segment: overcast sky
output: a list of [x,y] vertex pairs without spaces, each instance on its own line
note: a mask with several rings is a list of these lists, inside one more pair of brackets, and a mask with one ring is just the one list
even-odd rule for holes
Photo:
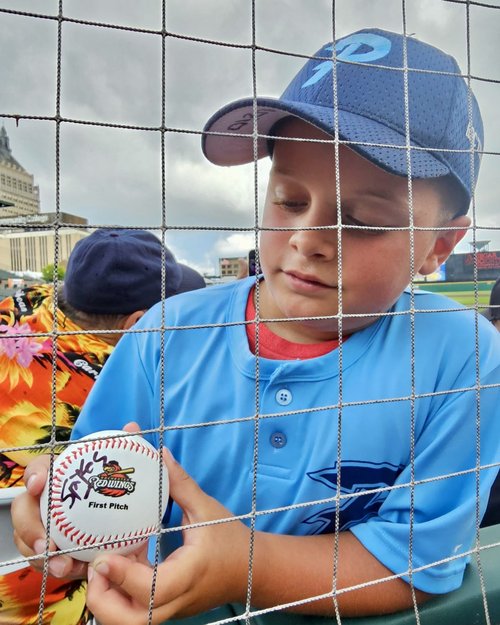
[[[252,42],[252,0],[167,0],[166,30],[178,36],[166,38],[165,126],[194,134],[170,133],[166,135],[166,224],[178,226],[225,227],[225,231],[178,231],[169,233],[166,240],[179,259],[212,274],[220,256],[244,255],[253,244],[253,234],[234,232],[230,229],[254,226],[254,166],[219,168],[207,162],[201,153],[199,132],[213,112],[231,100],[252,95],[252,59],[250,50],[186,40],[186,36],[242,46]],[[66,122],[61,125],[59,210],[84,216],[93,225],[159,226],[162,222],[161,133],[149,130],[120,129]],[[157,34],[126,31],[76,23],[62,22],[60,115],[74,120],[155,128],[160,125],[162,108],[161,65],[162,38]],[[56,209],[55,121],[21,119],[18,125],[6,115],[52,116],[56,115],[57,21],[1,12],[0,115],[9,135],[13,156],[34,176],[41,192],[41,210],[47,213]],[[332,37],[332,0],[256,0],[255,36],[257,45],[302,54],[312,54]],[[500,87],[500,0],[489,0],[488,6],[469,5],[470,58],[473,87],[484,115],[486,152],[500,153],[500,124],[498,110]],[[465,73],[467,66],[467,4],[442,0],[406,0],[407,32],[454,55]],[[63,0],[63,14],[66,18],[158,31],[162,23],[161,0]],[[367,26],[403,32],[402,0],[336,0],[335,5],[335,29],[338,37]],[[476,225],[486,229],[477,231],[476,238],[492,240],[491,249],[500,249],[500,239],[497,197],[499,155],[485,154],[476,195]],[[304,62],[300,59],[259,51],[256,56],[256,82],[258,95],[278,96]],[[59,14],[58,0],[0,0],[0,8],[52,16]],[[262,204],[268,163],[263,161],[258,172],[258,199]],[[469,251],[469,235],[459,251]]]

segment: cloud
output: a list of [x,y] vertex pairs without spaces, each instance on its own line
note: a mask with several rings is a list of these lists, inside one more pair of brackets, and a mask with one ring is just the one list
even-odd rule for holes
[[[201,155],[200,134],[208,118],[224,104],[253,94],[253,70],[258,95],[278,96],[303,62],[292,54],[313,54],[324,42],[368,26],[403,31],[401,0],[349,0],[333,3],[329,0],[277,0],[255,3],[254,30],[249,0],[185,0],[166,3],[164,77],[162,81],[161,3],[139,3],[128,0],[64,0],[64,17],[134,28],[134,32],[79,23],[62,22],[60,96],[58,102],[57,68],[57,20],[2,14],[2,49],[9,62],[0,64],[2,95],[0,115],[55,116],[59,102],[62,117],[90,122],[86,124],[65,122],[60,125],[59,158],[56,162],[56,124],[49,120],[5,120],[14,155],[40,186],[43,211],[52,211],[58,204],[62,211],[84,215],[94,225],[125,225],[205,228],[198,232],[173,230],[168,237],[185,260],[200,267],[216,266],[219,249],[235,255],[243,252],[247,234],[234,231],[239,228],[251,228],[255,222],[255,194],[261,212],[268,164],[259,164],[256,195],[253,164],[234,168],[215,168]],[[472,84],[483,110],[486,132],[485,149],[495,153],[484,158],[476,200],[477,227],[485,227],[494,247],[500,248],[496,191],[500,129],[497,107],[500,72],[499,11],[486,7],[434,0],[405,3],[406,31],[455,55],[463,71],[471,68]],[[58,0],[0,0],[0,8],[58,16]],[[254,38],[258,48],[272,48],[251,53]],[[470,40],[467,46],[467,10],[470,23]],[[110,128],[106,124],[120,124],[134,128]]]
[[237,233],[218,240],[215,245],[215,250],[220,257],[229,256],[237,256],[246,258],[249,250],[255,248],[255,238],[254,234],[247,234]]
[[[226,168],[217,167],[204,161],[185,158],[175,158],[168,172],[168,193],[175,198],[172,219],[181,223],[193,223],[234,226],[253,227],[255,223],[255,184],[253,163],[245,166]],[[259,167],[257,187],[258,203],[262,204],[270,162],[263,162]],[[180,204],[180,198],[185,197],[187,189],[190,189],[190,199],[187,209]],[[216,208],[213,212],[214,203]]]

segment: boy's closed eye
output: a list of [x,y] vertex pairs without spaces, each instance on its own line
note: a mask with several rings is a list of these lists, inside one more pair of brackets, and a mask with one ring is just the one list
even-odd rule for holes
[[[347,226],[344,232],[361,235],[381,235],[391,231],[387,229],[392,227],[384,224],[368,223],[360,220],[348,214],[342,216],[342,226]],[[349,226],[354,226],[354,228],[350,228]]]
[[[353,234],[364,235],[380,235],[389,232],[387,229],[395,226],[391,224],[379,222],[376,220],[362,220],[348,213],[341,217],[341,226],[347,226],[345,231]],[[306,200],[281,198],[277,197],[272,200],[273,205],[278,207],[286,212],[294,214],[298,214],[308,209],[310,203]],[[332,215],[331,224],[332,226],[336,224],[336,215]],[[354,228],[349,228],[349,226],[354,226]]]
[[273,200],[273,204],[291,212],[298,212],[308,207],[308,202],[304,200],[299,200],[283,199],[277,198]]
[[408,228],[410,224],[409,216],[409,212],[404,202],[402,203],[392,200],[390,201],[376,197],[370,196],[352,201],[346,200],[342,202],[341,213],[342,211],[342,225],[349,226],[355,226],[355,228],[346,228],[346,232],[370,234],[382,234],[389,233],[395,228]]

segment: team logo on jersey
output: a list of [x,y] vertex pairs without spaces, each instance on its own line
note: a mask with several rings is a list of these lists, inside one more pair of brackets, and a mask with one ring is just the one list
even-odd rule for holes
[[[347,496],[339,500],[339,531],[346,530],[353,526],[364,522],[371,517],[375,516],[383,502],[387,497],[389,491],[361,494],[367,490],[372,490],[393,485],[396,479],[403,469],[403,465],[394,465],[390,463],[374,463],[358,461],[342,461],[340,472],[340,493]],[[302,522],[314,526],[312,534],[331,533],[335,532],[337,505],[332,505],[307,518]],[[334,466],[307,473],[308,477],[323,484],[329,489],[337,493],[338,479],[337,462]]]
[[97,493],[110,497],[121,497],[134,492],[136,483],[128,476],[136,471],[131,467],[122,469],[118,462],[112,460],[107,462],[103,466],[103,471],[96,476],[92,476],[89,480],[92,487]]
[[[359,63],[366,63],[382,59],[389,54],[392,46],[390,39],[382,36],[371,33],[358,33],[339,40],[335,44],[336,59],[343,61],[351,61]],[[301,88],[308,87],[318,82],[330,73],[333,66],[333,61],[328,60],[320,63],[313,68],[314,74],[303,84]],[[328,46],[324,49],[325,54],[334,51],[333,46]]]

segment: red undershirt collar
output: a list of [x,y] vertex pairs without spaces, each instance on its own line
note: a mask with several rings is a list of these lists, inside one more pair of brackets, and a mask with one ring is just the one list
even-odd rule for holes
[[[291,342],[275,334],[262,322],[259,326],[259,355],[264,358],[280,360],[310,359],[324,355],[337,348],[339,343],[338,339],[311,344],[307,344]],[[245,321],[251,321],[255,319],[255,310],[254,297],[255,287],[251,287],[247,302],[245,317]],[[250,349],[255,355],[256,329],[255,324],[246,324],[246,331]],[[349,337],[344,336],[343,342]]]

